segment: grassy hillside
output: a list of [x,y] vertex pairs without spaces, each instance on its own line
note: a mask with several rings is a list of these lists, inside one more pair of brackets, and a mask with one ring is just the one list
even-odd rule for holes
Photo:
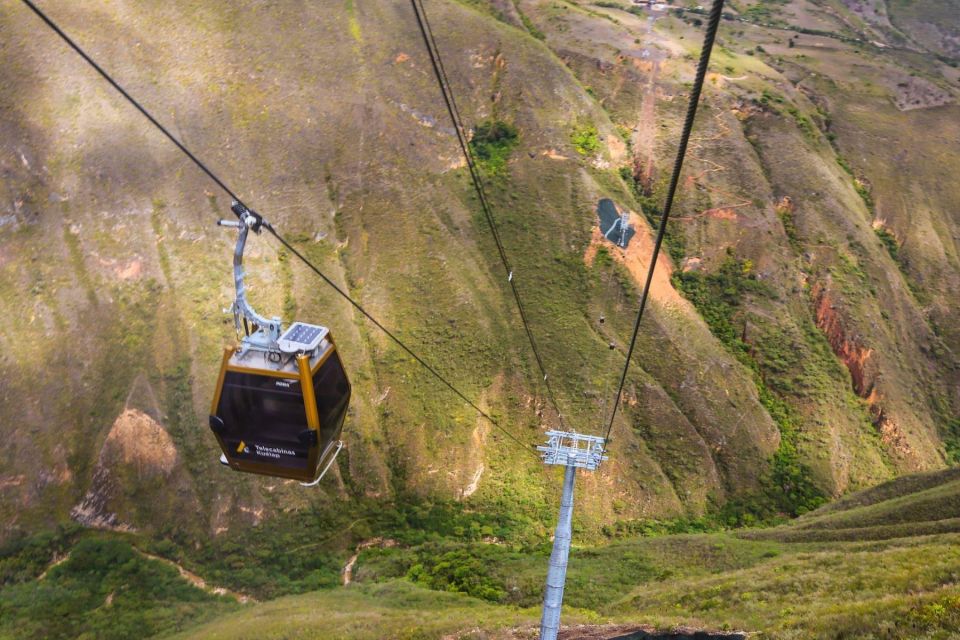
[[[576,545],[570,560],[563,621],[571,627],[568,637],[610,637],[637,629],[685,628],[759,632],[770,638],[948,638],[960,633],[960,593],[956,587],[960,533],[960,519],[951,511],[960,501],[957,473],[934,473],[903,478],[851,496],[775,529],[669,534],[669,530],[695,530],[694,524],[648,522],[643,535],[598,546]],[[351,560],[351,584],[261,602],[238,602],[236,593],[217,596],[185,583],[171,566],[130,547],[145,543],[132,537],[72,530],[5,549],[0,556],[0,611],[4,612],[0,638],[124,637],[133,624],[148,636],[187,638],[409,638],[476,637],[517,640],[534,636],[549,546],[508,544],[489,536],[440,535],[368,541]],[[306,545],[295,552],[301,557],[324,553]],[[214,585],[221,576],[210,571],[204,575]],[[47,567],[51,551],[59,562]]]
[[[681,625],[699,628],[762,631],[767,638],[946,638],[960,632],[960,592],[956,587],[960,521],[952,511],[960,501],[960,486],[953,472],[912,476],[852,495],[847,500],[811,513],[786,526],[753,532],[672,535],[628,540],[602,547],[574,549],[564,601],[573,609],[570,624],[587,615],[594,623],[649,624],[662,628]],[[435,547],[413,550],[414,562],[431,559],[425,572],[435,576],[451,570],[437,568],[473,557],[482,561],[469,572],[471,578],[487,578],[502,594],[493,600],[534,607],[540,594],[546,563],[545,551],[520,554],[494,546],[472,546],[445,555]],[[343,598],[364,596],[411,552],[402,548],[363,551],[354,572],[361,584],[337,591]],[[515,637],[508,632],[496,632],[497,625],[515,625],[532,614],[506,609],[492,622],[483,611],[457,629],[480,627],[494,637]],[[221,633],[227,639],[249,631],[254,611],[216,622],[184,637],[202,637],[208,633]],[[328,606],[303,598],[278,601],[276,607],[306,607],[308,602],[340,610],[333,600]],[[262,628],[268,637],[281,637],[284,630],[268,631],[280,619],[262,608],[254,609],[270,619]],[[319,613],[304,618],[304,626],[331,624]],[[407,578],[423,584],[424,569],[407,569]],[[400,621],[383,619],[381,629],[399,629]],[[359,611],[349,620],[354,626],[367,617]],[[470,590],[447,583],[441,589]],[[429,630],[422,637],[440,637]]]
[[[213,442],[203,427],[221,347],[233,333],[221,311],[229,302],[229,235],[210,224],[229,204],[91,76],[14,4],[3,7],[18,60],[4,72],[9,153],[7,198],[17,206],[3,237],[3,308],[21,333],[4,333],[6,392],[0,412],[10,449],[3,468],[5,536],[61,522],[96,487],[97,462],[119,415],[133,408],[131,389],[145,380],[176,452],[170,472],[205,489],[182,495],[181,508],[199,517],[173,525],[160,513],[144,513],[120,495],[102,496],[100,519],[183,538],[257,523],[280,510],[322,504],[342,495],[390,498],[401,491],[457,499],[473,484],[477,505],[504,504],[504,487],[515,493],[510,510],[541,515],[554,489],[543,469],[455,400],[313,278],[264,241],[253,242],[247,262],[255,304],[331,325],[357,387],[338,478],[316,500],[281,482],[234,476],[217,467]],[[154,111],[173,114],[183,137],[325,270],[423,355],[531,446],[557,419],[545,402],[488,233],[476,208],[419,44],[415,21],[400,8],[344,5],[315,6],[307,17],[280,8],[257,17],[238,9],[206,8],[186,24],[182,7],[150,8],[123,18],[77,7],[56,17]],[[433,8],[442,48],[470,52],[447,59],[464,114],[473,124],[494,117],[513,123],[520,135],[506,171],[490,177],[489,192],[545,359],[571,427],[594,429],[616,381],[617,357],[606,348],[610,339],[624,348],[636,284],[609,263],[584,264],[599,196],[631,196],[616,171],[580,155],[569,138],[574,127],[588,124],[607,139],[597,158],[623,159],[607,114],[542,42],[482,12],[446,3]],[[613,461],[601,482],[614,487],[594,507],[594,520],[702,512],[712,503],[757,490],[780,437],[745,369],[724,349],[690,307],[653,309],[645,365],[634,370],[618,437],[626,455]],[[256,38],[268,23],[275,32],[300,24],[285,50]],[[697,362],[705,366],[687,384],[673,374]],[[50,363],[26,382],[24,368],[41,359]],[[119,48],[97,39],[109,23]],[[651,434],[683,434],[669,448]],[[640,389],[651,389],[654,399],[636,402]],[[602,328],[595,320],[604,309],[612,320]],[[679,458],[697,461],[685,467],[666,463]]]
[[[432,592],[401,581],[283,598],[239,613],[231,618],[173,637],[231,638],[256,636],[267,638],[350,638],[375,640],[386,637],[405,639],[449,637],[449,634],[492,632],[521,625],[529,626],[538,620],[539,612],[534,610],[510,610],[456,594]],[[573,613],[570,618],[584,620],[584,616]]]
[[[120,639],[134,637],[149,637],[174,631],[238,608],[237,600],[198,587],[187,582],[176,568],[134,550],[126,541],[95,535],[84,535],[75,528],[0,549],[0,638],[75,638]],[[49,561],[51,550],[55,561]]]
[[[799,637],[832,619],[885,621],[876,602],[857,614],[834,598],[789,605],[789,588],[773,608],[716,580],[729,569],[778,593],[783,562],[846,563],[840,540],[878,540],[850,550],[868,567],[931,560],[933,573],[902,573],[925,593],[890,602],[901,613],[944,604],[931,595],[946,566],[956,513],[954,487],[939,482],[903,499],[876,488],[872,504],[828,501],[908,472],[942,469],[960,456],[959,225],[955,174],[960,85],[939,3],[759,2],[731,3],[721,29],[653,296],[614,431],[610,463],[578,484],[578,541],[586,546],[646,533],[690,533],[692,537],[620,542],[596,550],[569,593],[571,604],[608,616],[775,629]],[[224,470],[205,424],[222,347],[235,339],[229,317],[232,235],[212,225],[230,203],[18,3],[0,2],[0,173],[0,438],[0,538],[16,545],[72,521],[133,536],[121,538],[231,587],[265,599],[332,586],[358,544],[378,537],[399,543],[362,551],[356,579],[365,585],[405,578],[438,590],[458,585],[458,562],[485,569],[472,594],[525,608],[536,600],[559,489],[558,477],[451,395],[306,270],[264,237],[252,241],[246,258],[253,301],[263,312],[327,324],[335,334],[355,388],[339,465],[319,489]],[[403,3],[225,4],[113,2],[49,6],[52,15],[153,112],[338,283],[524,442],[533,446],[559,421],[547,402],[488,228],[471,189],[410,9]],[[581,431],[599,431],[619,375],[699,47],[703,16],[697,8],[652,11],[625,1],[435,2],[428,7],[464,121],[479,132],[488,195],[567,424]],[[625,253],[597,238],[594,207],[603,196],[632,212],[637,234]],[[804,515],[793,525],[742,538],[708,530]],[[699,597],[681,603],[664,582],[668,572]],[[485,146],[482,133],[511,131],[509,144]],[[945,536],[920,545],[904,541],[912,532]],[[669,564],[688,551],[703,567]],[[858,589],[841,571],[831,589]],[[934,636],[953,624],[947,616],[929,628]],[[628,585],[651,587],[621,602]],[[603,565],[631,557],[615,576]]]
[[663,621],[699,619],[704,624],[728,624],[761,630],[775,638],[825,637],[944,638],[960,633],[960,594],[956,589],[957,545],[960,523],[954,513],[959,500],[956,472],[910,476],[861,492],[809,514],[784,527],[738,534],[740,540],[774,545],[763,560],[739,569],[640,589],[611,608],[617,612],[647,611],[653,616],[670,609]]

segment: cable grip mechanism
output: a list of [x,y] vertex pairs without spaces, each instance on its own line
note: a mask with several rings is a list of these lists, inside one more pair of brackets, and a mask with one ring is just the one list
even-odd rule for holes
[[271,360],[281,357],[278,341],[282,332],[282,323],[280,317],[267,318],[257,313],[247,300],[243,264],[243,255],[249,230],[259,234],[263,226],[269,226],[262,216],[239,202],[234,201],[230,207],[239,220],[218,220],[218,226],[239,229],[234,255],[233,266],[236,296],[230,310],[234,316],[235,328],[242,342],[238,352],[239,357],[249,350],[263,351]]

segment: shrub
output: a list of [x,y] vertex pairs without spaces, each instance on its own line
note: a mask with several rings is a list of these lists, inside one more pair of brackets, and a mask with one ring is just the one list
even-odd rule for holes
[[436,590],[458,592],[486,600],[496,602],[506,597],[506,593],[492,576],[488,574],[490,563],[483,560],[475,549],[462,548],[437,555],[431,552],[432,545],[427,545],[424,552],[420,557],[420,562],[411,567],[407,574],[409,579],[428,588]]
[[947,426],[946,433],[944,437],[946,460],[949,464],[954,465],[960,464],[960,416],[949,420]]
[[600,143],[598,131],[594,125],[589,124],[575,126],[571,135],[571,141],[575,149],[582,155],[591,155],[600,150]]
[[810,119],[793,106],[786,108],[786,110],[793,118],[798,127],[807,138],[814,139],[816,138],[815,127]]
[[524,26],[531,35],[535,38],[542,41],[546,41],[546,36],[529,18],[525,13],[518,11],[521,19]]
[[869,185],[863,180],[859,178],[854,178],[854,185],[855,189],[862,199],[868,210],[872,212],[874,211],[874,203],[872,199],[872,196]]
[[874,228],[874,232],[881,241],[894,261],[899,261],[899,253],[898,255],[899,246],[895,236],[883,226],[878,226]]
[[597,251],[595,259],[596,264],[601,267],[609,267],[613,265],[613,260],[610,254],[608,249],[604,246],[600,246]]
[[844,169],[845,172],[852,176],[854,173],[852,168],[846,159],[841,156],[837,156],[836,160],[839,166]]
[[493,174],[501,172],[505,167],[510,155],[519,142],[519,135],[516,127],[501,120],[491,119],[480,123],[475,127],[472,138],[469,144],[479,166],[488,173]]

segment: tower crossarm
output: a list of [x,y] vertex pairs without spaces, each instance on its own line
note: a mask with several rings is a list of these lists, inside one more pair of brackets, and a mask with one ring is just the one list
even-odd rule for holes
[[541,445],[537,447],[545,464],[568,466],[590,470],[596,470],[607,457],[603,453],[605,438],[597,436],[561,431],[552,430],[545,432],[548,440],[546,445]]

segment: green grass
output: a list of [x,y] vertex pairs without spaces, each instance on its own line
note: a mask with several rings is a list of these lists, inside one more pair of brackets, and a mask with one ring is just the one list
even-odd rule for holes
[[903,476],[878,485],[874,487],[845,496],[823,507],[808,517],[853,509],[877,504],[881,502],[925,491],[960,479],[960,468],[951,468],[943,470]]
[[795,107],[790,106],[786,108],[787,113],[794,119],[794,121],[804,135],[807,139],[816,140],[817,138],[817,128],[809,117],[801,112]]
[[517,12],[520,17],[525,29],[535,38],[542,41],[546,39],[545,35],[521,9],[517,0],[514,0],[514,5]]
[[[227,616],[213,623],[173,637],[179,640],[197,639],[220,640],[256,637],[263,640],[322,638],[332,640],[379,640],[386,638],[401,640],[436,640],[473,629],[495,630],[521,625],[533,627],[538,619],[540,611],[499,607],[460,594],[440,593],[417,587],[405,581],[389,581],[381,584],[353,586],[338,590],[284,598]],[[590,618],[574,611],[564,611],[570,621]],[[472,637],[487,637],[483,634]]]
[[[701,560],[702,573],[678,574],[677,579],[639,586],[635,592],[610,608],[615,613],[649,617],[663,624],[676,623],[763,631],[764,636],[780,638],[948,638],[959,632],[957,579],[960,520],[954,517],[960,486],[956,470],[904,477],[856,494],[800,518],[784,527],[740,533],[741,545],[747,540],[769,544],[761,554],[743,556],[749,545],[739,547],[740,566],[721,567],[714,562]],[[729,544],[722,533],[709,536],[719,548]],[[825,530],[838,535],[832,539],[821,535]]]
[[899,262],[899,244],[895,236],[883,226],[874,226],[874,232],[883,244],[890,256],[895,262]]
[[960,591],[951,584],[959,554],[956,535],[921,546],[904,545],[870,549],[855,544],[829,550],[815,549],[773,557],[747,568],[710,576],[700,576],[641,588],[613,608],[617,613],[652,617],[664,624],[682,620],[696,626],[762,630],[767,638],[948,638],[960,631],[954,603]]
[[174,567],[141,556],[127,543],[117,539],[86,536],[70,547],[68,559],[50,569],[43,578],[25,582],[16,580],[0,589],[0,639],[27,638],[101,640],[122,640],[133,637],[148,637],[181,629],[190,624],[222,614],[238,606],[232,599],[209,594],[185,582]]
[[741,13],[742,17],[750,21],[781,24],[785,24],[782,19],[778,19],[781,13],[779,7],[788,4],[787,0],[758,0]]
[[348,29],[351,36],[356,43],[362,43],[362,34],[360,25],[356,15],[356,11],[353,0],[346,0],[346,8],[348,19]]

